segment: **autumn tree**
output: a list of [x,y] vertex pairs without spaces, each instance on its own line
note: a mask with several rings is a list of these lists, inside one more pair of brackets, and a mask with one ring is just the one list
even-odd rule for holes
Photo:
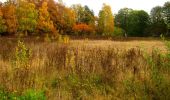
[[50,32],[55,33],[55,29],[53,23],[53,22],[50,18],[50,16],[48,10],[47,2],[44,1],[39,9],[39,13],[38,24],[37,29],[38,27],[39,32],[48,33]]
[[47,5],[48,3],[47,7],[48,5],[48,10],[50,18],[53,22],[54,27],[57,27],[57,22],[58,24],[57,19],[57,17],[61,15],[56,11],[58,11],[57,4],[54,0],[48,0],[48,1]]
[[63,28],[64,32],[68,34],[72,32],[72,28],[75,24],[75,17],[76,19],[75,13],[72,9],[68,8],[65,8],[64,12],[65,10],[65,13],[63,15],[64,23],[64,27]]
[[77,5],[72,5],[72,7],[71,7],[74,11],[76,14],[76,23],[84,23],[89,25],[90,24],[94,24],[95,23],[95,19],[93,11],[89,9],[89,8],[86,4],[83,8],[80,4],[75,4]]
[[84,23],[79,23],[81,24],[75,24],[73,27],[73,28],[75,35],[82,35],[80,36],[91,35],[93,33],[94,33],[95,30],[89,25],[88,25]]
[[84,23],[90,25],[94,25],[95,23],[95,21],[94,12],[91,10],[89,8],[86,4],[83,8],[83,12],[82,23]]
[[95,28],[95,19],[94,12],[93,11],[89,9],[89,7],[85,5],[84,7],[84,11],[85,15],[83,21],[85,23],[95,30],[96,26]]
[[3,14],[7,28],[7,31],[9,34],[13,34],[17,33],[17,27],[18,29],[17,21],[16,12],[16,8],[14,4],[8,1],[9,2],[5,2],[4,5],[3,10]]
[[[87,25],[89,27],[93,28],[93,30],[95,30],[95,17],[93,11],[89,9],[90,8],[86,5],[83,7],[79,4],[75,5],[71,5],[73,6],[71,7],[74,11],[76,15],[76,22],[77,26]],[[94,31],[91,33],[88,34],[94,34]]]
[[67,34],[71,33],[73,25],[75,24],[75,14],[73,10],[67,7],[61,3],[57,3],[53,0],[49,0],[48,3],[48,9],[50,16],[51,20],[52,20],[54,25],[61,34]]
[[84,13],[84,8],[79,4],[73,4],[75,5],[71,5],[73,6],[71,7],[74,11],[76,15],[76,23],[83,23]]
[[102,10],[99,12],[99,16],[98,25],[99,31],[102,35],[109,36],[113,34],[114,30],[114,18],[112,13],[111,8],[109,5],[103,4]]
[[0,34],[1,34],[5,32],[6,32],[7,26],[6,28],[5,21],[3,18],[2,6],[0,4]]
[[35,5],[32,3],[31,3],[24,1],[20,1],[19,5],[17,9],[17,14],[19,26],[18,30],[26,35],[28,34],[26,33],[33,33],[35,31],[37,24],[38,11],[35,9]]

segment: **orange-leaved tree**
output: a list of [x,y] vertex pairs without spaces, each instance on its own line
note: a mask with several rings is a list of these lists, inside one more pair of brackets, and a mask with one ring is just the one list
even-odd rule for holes
[[39,32],[44,33],[56,33],[55,28],[53,24],[53,22],[50,18],[50,16],[48,10],[47,2],[44,1],[39,9],[39,13],[38,24],[37,28]]
[[78,24],[76,24],[73,26],[73,30],[76,35],[92,35],[95,31],[95,29],[89,25],[82,23]]
[[5,21],[3,18],[2,6],[0,6],[0,34],[1,34],[5,32],[6,32],[7,26],[6,28]]
[[51,20],[52,20],[54,25],[61,34],[63,33],[66,34],[70,34],[72,30],[72,28],[75,23],[75,14],[73,10],[65,6],[64,4],[56,2],[53,0],[48,0],[48,9],[50,16]]
[[18,27],[17,22],[18,24],[16,14],[16,8],[14,4],[8,1],[8,3],[7,1],[3,7],[3,17],[4,17],[7,28],[7,32],[11,34],[13,34],[17,33],[17,29]]

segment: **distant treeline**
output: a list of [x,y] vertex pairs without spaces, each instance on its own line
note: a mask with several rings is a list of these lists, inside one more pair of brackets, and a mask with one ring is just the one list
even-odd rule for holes
[[65,6],[63,2],[60,0],[57,2],[53,0],[8,0],[5,2],[0,4],[0,36],[35,36],[40,35],[44,36],[45,35],[56,36],[59,34],[63,35],[84,36],[113,36],[111,37],[120,36],[136,36],[134,37],[143,36],[141,37],[148,36],[159,36],[162,34],[167,36],[170,35],[170,2],[166,2],[163,6],[157,6],[152,9],[150,14],[142,10],[135,10],[128,8],[124,8],[119,10],[118,14],[113,15],[111,9],[109,5],[104,4],[100,11],[98,16],[95,16],[93,11],[87,6],[83,6],[79,4],[75,4],[70,7]]

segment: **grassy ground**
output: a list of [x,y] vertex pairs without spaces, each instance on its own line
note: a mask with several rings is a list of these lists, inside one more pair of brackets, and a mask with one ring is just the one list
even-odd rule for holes
[[108,40],[88,40],[84,39],[86,40],[74,40],[70,42],[70,44],[76,46],[74,47],[79,46],[88,46],[89,48],[93,48],[98,47],[105,48],[112,47],[117,48],[123,50],[127,50],[133,48],[137,48],[145,50],[147,52],[152,52],[153,49],[158,49],[162,52],[166,52],[167,51],[166,48],[165,43],[160,40],[154,40],[154,38],[151,42],[151,40],[134,40],[128,41]]
[[77,99],[90,100],[94,99],[99,100],[125,100],[129,99],[150,100],[169,100],[170,98],[169,92],[170,92],[169,84],[170,82],[169,76],[170,76],[169,52],[164,42],[159,40],[141,40],[125,41],[103,40],[90,40],[86,39],[80,40],[65,40],[57,42],[44,42],[37,39],[25,39],[24,42],[16,42],[19,40],[13,39],[4,39],[0,38],[0,78],[0,99],[5,100],[9,100],[14,98],[21,100],[42,100],[46,99],[51,100],[73,100]]

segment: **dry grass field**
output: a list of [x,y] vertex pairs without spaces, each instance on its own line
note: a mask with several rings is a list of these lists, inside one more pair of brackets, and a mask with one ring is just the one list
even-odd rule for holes
[[157,49],[161,51],[159,52],[164,52],[168,51],[166,49],[165,43],[163,41],[159,40],[137,40],[127,41],[107,40],[74,40],[70,41],[70,44],[74,46],[86,46],[90,48],[101,47],[101,48],[105,48],[112,47],[117,48],[121,50],[127,50],[133,48],[138,48],[142,50],[145,50],[147,52],[152,52],[153,49]]
[[0,99],[5,100],[14,100],[13,98],[20,100],[81,100],[142,100],[169,100],[170,98],[169,91],[170,93],[170,81],[169,77],[170,75],[169,52],[164,42],[160,40],[137,40],[125,41],[103,40],[90,40],[86,39],[78,40],[65,40],[57,42],[46,42],[35,39],[26,39],[19,41],[16,39],[2,39],[1,37],[0,42]]

